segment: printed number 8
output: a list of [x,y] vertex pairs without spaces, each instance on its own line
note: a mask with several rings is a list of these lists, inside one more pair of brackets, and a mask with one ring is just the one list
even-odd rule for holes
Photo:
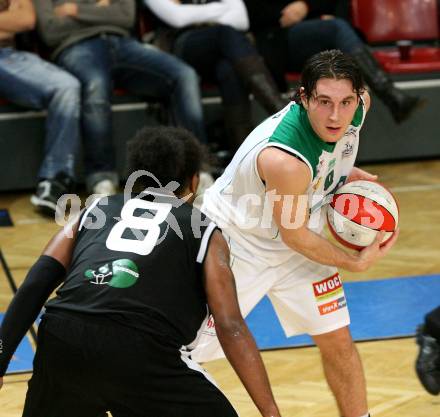
[[[147,255],[151,253],[155,246],[160,235],[160,224],[165,221],[172,208],[172,204],[150,202],[137,199],[130,199],[124,206],[121,211],[121,220],[115,224],[107,238],[106,243],[107,248],[114,251],[131,252],[141,255]],[[126,239],[121,236],[127,228],[142,230],[146,230],[148,232],[143,240]],[[140,209],[151,210],[157,213],[151,218],[147,218],[134,216],[135,209]]]

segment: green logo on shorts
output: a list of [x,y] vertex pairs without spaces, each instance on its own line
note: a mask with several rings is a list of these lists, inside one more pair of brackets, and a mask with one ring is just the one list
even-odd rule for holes
[[139,277],[138,268],[134,262],[128,259],[120,259],[114,261],[110,264],[106,264],[100,267],[96,270],[89,269],[85,271],[84,276],[89,279],[91,284],[100,285],[108,285],[117,288],[127,288],[134,285]]

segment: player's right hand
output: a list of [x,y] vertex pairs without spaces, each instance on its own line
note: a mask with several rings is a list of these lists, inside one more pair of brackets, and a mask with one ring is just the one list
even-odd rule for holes
[[354,264],[354,269],[352,269],[352,272],[363,272],[367,270],[375,263],[380,259],[386,255],[395,243],[398,237],[399,233],[398,227],[390,239],[383,245],[380,245],[384,237],[385,233],[384,231],[380,231],[377,235],[376,238],[372,244],[359,251],[358,258]]

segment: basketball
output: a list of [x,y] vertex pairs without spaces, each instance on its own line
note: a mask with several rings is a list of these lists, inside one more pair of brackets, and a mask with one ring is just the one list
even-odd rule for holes
[[381,244],[385,244],[391,237],[398,225],[399,211],[397,203],[393,195],[383,186],[376,182],[363,180],[359,180],[345,184],[337,190],[327,208],[327,219],[329,228],[331,233],[341,244],[349,248],[359,250],[371,244],[375,239],[378,232],[382,230],[386,232]]

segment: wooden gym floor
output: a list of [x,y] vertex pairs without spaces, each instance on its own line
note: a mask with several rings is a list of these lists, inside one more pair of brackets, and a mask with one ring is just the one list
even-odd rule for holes
[[[363,168],[379,175],[379,179],[395,193],[400,205],[401,218],[400,222],[401,232],[399,240],[389,255],[369,271],[361,274],[343,273],[344,281],[351,281],[440,273],[440,161],[376,165]],[[366,372],[370,410],[373,417],[429,417],[440,416],[440,397],[429,396],[420,386],[413,369],[417,349],[413,338],[396,340],[368,342],[358,344]],[[316,348],[299,348],[267,352],[263,353],[274,391],[284,417],[329,417],[338,415],[333,399],[326,385],[321,368],[319,354]],[[29,194],[4,194],[0,195],[0,208],[8,208],[15,225],[11,228],[0,228],[0,245],[18,283],[22,281],[28,269],[39,255],[48,239],[58,230],[58,226],[34,213],[29,202]],[[253,417],[259,415],[226,360],[219,360],[205,365],[239,412],[241,417]],[[5,376],[5,384],[0,393],[0,417],[17,417],[21,415],[29,374]],[[0,272],[0,311],[4,312],[11,298],[11,294],[2,270]]]

